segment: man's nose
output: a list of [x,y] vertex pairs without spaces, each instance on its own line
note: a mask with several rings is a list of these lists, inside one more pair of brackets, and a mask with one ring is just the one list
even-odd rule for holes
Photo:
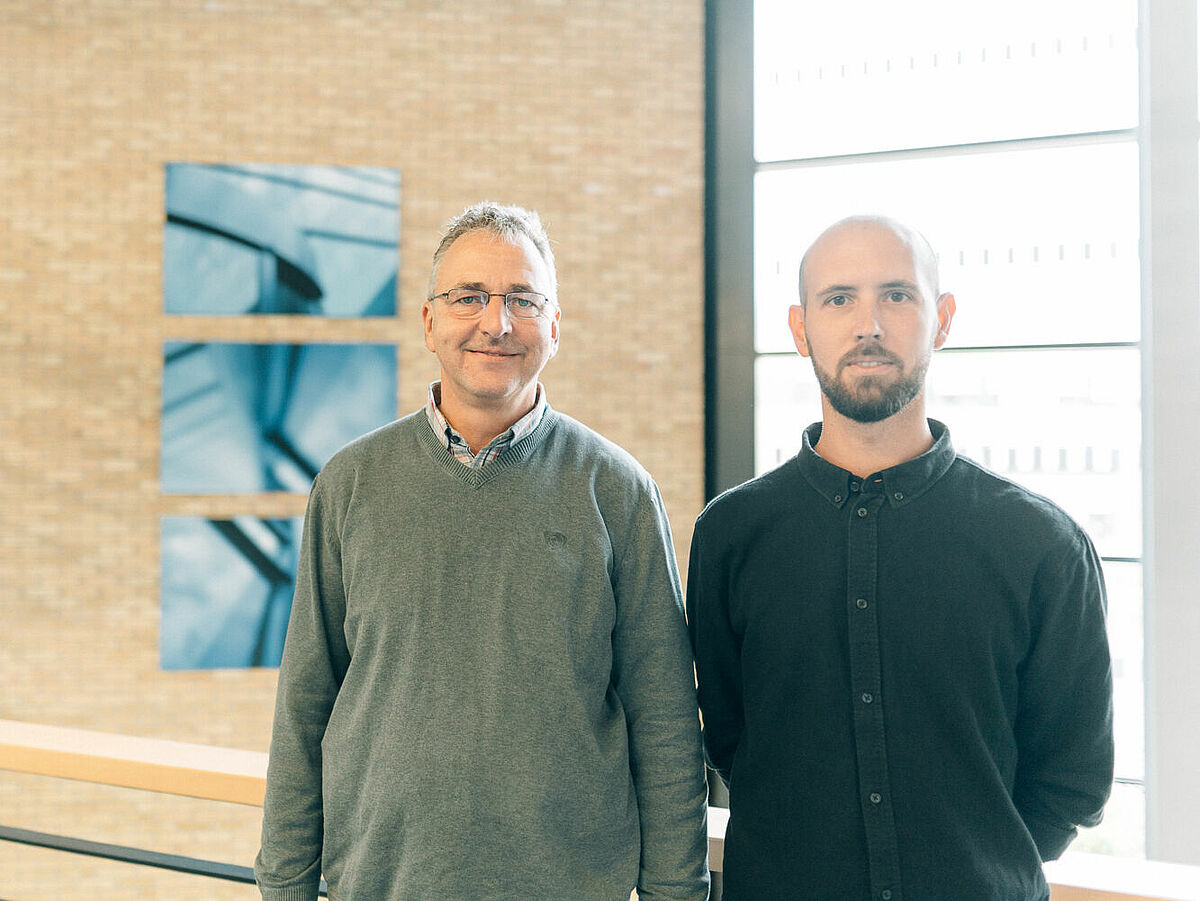
[[858,305],[854,324],[856,339],[863,340],[869,338],[877,339],[883,337],[883,329],[879,313],[879,307],[876,303],[868,301]]
[[489,297],[488,302],[481,316],[480,328],[486,334],[492,337],[502,336],[512,330],[512,317],[508,309],[504,295],[493,295]]

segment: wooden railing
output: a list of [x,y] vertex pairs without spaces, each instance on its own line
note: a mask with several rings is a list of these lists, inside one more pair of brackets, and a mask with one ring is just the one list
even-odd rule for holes
[[[248,805],[262,806],[268,755],[261,753],[4,720],[0,720],[0,769],[26,773]],[[1200,867],[1068,852],[1062,860],[1045,865],[1054,901],[1200,901]],[[729,811],[710,807],[709,826],[710,868],[720,872],[723,862],[724,833]]]
[[267,753],[231,749],[4,720],[0,720],[0,768],[12,771],[256,806],[263,804]]

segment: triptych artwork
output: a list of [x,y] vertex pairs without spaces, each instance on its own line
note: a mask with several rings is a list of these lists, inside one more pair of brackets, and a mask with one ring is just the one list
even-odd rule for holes
[[[306,493],[320,467],[346,442],[396,417],[397,351],[392,344],[218,342],[188,339],[188,317],[297,316],[336,318],[394,316],[398,268],[400,174],[392,169],[294,165],[211,165],[180,163],[167,165],[163,276],[165,312],[180,319],[163,348],[161,439],[161,491],[168,495],[253,495],[269,492]],[[278,665],[293,591],[303,518],[271,520],[245,515],[219,519],[166,515],[161,523],[162,615],[160,638],[161,666],[173,670]]]

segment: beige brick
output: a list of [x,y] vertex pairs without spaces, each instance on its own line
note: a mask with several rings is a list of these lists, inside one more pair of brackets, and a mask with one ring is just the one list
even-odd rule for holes
[[[682,555],[703,498],[703,0],[496,0],[286,0],[2,0],[0,37],[0,377],[0,609],[6,632],[0,656],[0,717],[265,750],[275,684],[273,672],[164,673],[158,668],[159,520],[164,513],[289,515],[303,510],[303,497],[163,497],[158,482],[161,345],[167,339],[396,342],[401,413],[419,406],[435,367],[420,338],[419,311],[438,227],[466,204],[484,197],[538,208],[556,241],[564,316],[562,351],[545,373],[551,401],[634,452],[660,481]],[[399,318],[380,322],[253,317],[174,320],[161,312],[163,166],[172,161],[256,161],[391,166],[402,172]],[[256,847],[258,812],[0,773],[0,808],[4,823],[249,863]],[[29,898],[252,898],[247,891],[0,844],[0,895]]]

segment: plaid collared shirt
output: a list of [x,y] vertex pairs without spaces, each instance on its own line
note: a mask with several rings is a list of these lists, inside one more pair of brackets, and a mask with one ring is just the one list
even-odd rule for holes
[[473,453],[465,440],[451,426],[440,411],[441,392],[439,379],[430,384],[425,411],[428,422],[435,435],[460,462],[472,469],[477,469],[494,460],[513,443],[531,433],[540,422],[546,408],[545,391],[541,383],[537,384],[537,398],[533,409],[517,421],[505,432],[493,439],[477,453]]

